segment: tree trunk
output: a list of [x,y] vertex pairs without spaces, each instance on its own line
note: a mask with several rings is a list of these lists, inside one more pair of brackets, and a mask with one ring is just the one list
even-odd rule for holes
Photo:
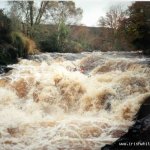
[[34,19],[33,14],[33,9],[34,1],[28,1],[30,13],[30,22],[31,28],[33,25],[34,20],[33,22]]

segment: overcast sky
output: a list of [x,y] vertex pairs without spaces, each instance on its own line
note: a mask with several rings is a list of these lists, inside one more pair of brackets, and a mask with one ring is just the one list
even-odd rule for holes
[[76,6],[81,7],[83,10],[83,17],[81,23],[82,23],[88,26],[97,26],[98,19],[102,16],[105,16],[106,13],[110,7],[110,6],[115,5],[122,5],[122,6],[125,10],[131,3],[131,1],[129,0],[73,0],[76,2]]
[[[81,21],[82,24],[89,26],[97,26],[98,18],[99,20],[100,16],[104,16],[108,10],[111,5],[116,5],[121,4],[124,8],[128,8],[126,7],[131,4],[131,0],[73,0],[76,4],[76,6],[82,8],[83,10],[83,17]],[[0,0],[0,8],[6,7],[7,6],[6,4],[6,0],[4,3],[4,0]]]

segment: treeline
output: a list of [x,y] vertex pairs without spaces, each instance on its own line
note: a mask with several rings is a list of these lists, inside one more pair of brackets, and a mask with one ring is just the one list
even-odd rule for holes
[[[150,2],[142,2],[138,1],[133,3],[129,6],[127,10],[123,10],[120,5],[116,6],[111,6],[105,17],[101,17],[99,20],[99,27],[88,27],[76,24],[61,24],[61,25],[58,31],[55,25],[41,25],[42,31],[41,29],[35,37],[42,37],[37,39],[36,40],[42,50],[52,52],[52,51],[65,52],[72,52],[91,51],[95,50],[106,51],[137,51],[141,50],[146,54],[150,54]],[[82,13],[80,10],[80,16]],[[59,36],[59,42],[58,39],[58,34]]]
[[133,3],[127,10],[123,10],[121,6],[111,6],[107,13],[105,17],[101,17],[98,22],[99,22],[99,27],[87,27],[79,24],[83,14],[83,9],[77,7],[73,1],[42,1],[37,4],[33,1],[9,1],[8,5],[10,9],[5,14],[1,9],[0,14],[0,63],[3,64],[12,63],[12,60],[16,61],[18,57],[26,57],[30,54],[34,54],[38,52],[37,48],[44,52],[72,52],[91,51],[95,50],[106,51],[125,51],[142,50],[146,54],[150,54],[150,2],[142,2],[138,1]]
[[141,51],[142,49],[145,54],[149,54],[150,56],[150,2],[148,1],[139,1],[134,3],[129,7],[128,12],[129,17],[124,18],[121,22],[120,28],[119,28],[122,32],[122,33],[128,41],[128,42],[132,44],[136,50],[140,49]]
[[99,22],[99,27],[88,27],[80,25],[80,21],[82,17],[83,11],[81,8],[77,8],[74,2],[70,1],[42,1],[38,7],[33,1],[13,1],[8,3],[11,7],[11,11],[9,13],[13,24],[14,30],[18,30],[22,32],[33,39],[42,51],[55,52],[76,52],[97,50],[104,51],[126,51],[141,50],[145,53],[148,54],[150,50],[150,14],[150,2],[142,2],[138,1],[133,3],[129,6],[127,10],[123,10],[120,5],[116,6],[111,6],[107,13],[105,17],[101,17],[98,22]]
[[120,6],[115,6],[111,7],[109,11],[107,12],[106,17],[101,17],[99,20],[99,25],[103,27],[111,29],[112,30],[107,33],[105,32],[103,37],[102,40],[105,40],[106,45],[108,45],[107,50],[128,50],[126,51],[135,50],[142,50],[144,54],[150,54],[150,6],[150,2],[148,1],[139,1],[132,3],[132,5],[128,7],[129,8],[125,11],[124,12]]
[[22,32],[26,35],[34,40],[39,48],[43,51],[56,52],[79,52],[84,49],[83,48],[81,44],[77,41],[71,38],[72,31],[70,27],[73,25],[78,25],[82,17],[82,13],[83,13],[82,9],[76,7],[74,2],[72,1],[41,1],[38,5],[33,1],[10,1],[9,5],[11,9],[9,13],[9,17],[11,18],[14,30],[16,30]]

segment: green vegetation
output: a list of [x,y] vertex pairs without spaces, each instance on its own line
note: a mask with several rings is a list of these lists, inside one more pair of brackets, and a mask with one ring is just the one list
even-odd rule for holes
[[19,32],[16,32],[12,31],[11,21],[3,12],[3,10],[0,10],[0,64],[4,65],[17,62],[17,58],[20,57],[26,58],[29,54],[33,54],[39,52],[36,50],[36,46],[34,42],[30,39],[26,37],[26,36]]
[[36,45],[35,42],[22,34],[23,33],[17,32],[12,32],[10,36],[11,36],[12,45],[19,50],[18,52],[18,56],[21,57],[27,57],[29,53],[31,55],[34,54],[35,54],[39,51],[36,49]]
[[124,32],[125,37],[129,40],[127,41],[134,45],[135,49],[139,49],[144,51],[145,54],[150,54],[150,19],[150,2],[146,1],[148,2],[136,2],[131,5],[133,6],[130,6],[128,11],[129,15],[129,17],[124,19],[121,23],[121,30],[125,31]]
[[18,56],[20,57],[24,56],[22,57],[27,57],[26,43],[24,42],[26,42],[24,36],[20,33],[16,32],[12,32],[10,36],[11,36],[12,44],[13,46],[19,50],[18,52]]
[[11,32],[11,22],[9,18],[3,13],[3,10],[0,10],[0,64],[6,65],[5,64],[13,62],[11,63],[14,63],[15,62],[17,58],[16,53],[16,49],[10,44],[11,42],[10,34]]
[[129,50],[127,51],[134,50],[141,50],[146,54],[150,54],[150,14],[150,2],[143,2],[138,1],[133,3],[132,4],[126,11],[122,10],[120,6],[111,7],[109,11],[107,12],[106,17],[104,17],[100,18],[99,22],[101,27],[103,27],[109,29],[106,33],[103,29],[104,34],[103,39],[103,45],[105,45],[107,50]]
[[[77,42],[70,39],[70,25],[77,24],[81,18],[82,16],[82,9],[76,7],[74,2],[70,1],[44,1],[40,2],[40,6],[38,8],[36,5],[34,1],[13,1],[9,2],[11,9],[9,13],[10,19],[12,20],[13,24],[17,31],[21,25],[23,29],[20,29],[20,32],[22,32],[26,35],[32,38],[36,41],[36,43],[42,51],[55,52],[72,52],[72,50],[67,48],[70,48],[69,44],[72,43],[72,48],[74,52],[80,50],[74,50],[79,47]],[[45,24],[50,21],[50,25],[51,29]],[[18,25],[19,21],[18,20],[20,20],[20,25]],[[18,21],[14,22],[14,17],[16,21]],[[17,42],[16,45],[18,46]],[[77,43],[77,45],[74,44]]]
[[5,41],[10,42],[10,38],[9,35],[11,32],[11,21],[3,12],[3,10],[0,10],[0,43],[4,43],[2,42]]
[[3,10],[0,10],[0,64],[8,64],[16,62],[18,57],[26,58],[30,55],[38,53],[38,49],[44,52],[73,52],[75,53],[83,51],[101,50],[102,51],[123,51],[142,50],[146,54],[150,54],[150,2],[134,2],[127,10],[123,10],[120,6],[111,6],[107,13],[105,17],[101,17],[99,20],[99,27],[88,27],[79,25],[83,12],[81,8],[77,8],[74,2],[70,1],[41,1],[39,7],[35,5],[34,1],[9,1],[10,11],[4,14]]

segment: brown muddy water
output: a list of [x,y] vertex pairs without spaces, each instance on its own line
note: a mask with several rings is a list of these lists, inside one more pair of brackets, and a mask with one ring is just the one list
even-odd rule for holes
[[5,74],[0,75],[0,150],[98,150],[106,144],[110,144],[123,135],[134,122],[133,120],[139,108],[146,97],[150,96],[150,69],[147,64],[149,59],[133,52],[127,53],[109,52],[105,53],[99,52],[94,52],[90,53],[72,54],[48,53],[33,56],[28,60],[23,59],[17,64],[9,66],[13,68],[12,70]]

